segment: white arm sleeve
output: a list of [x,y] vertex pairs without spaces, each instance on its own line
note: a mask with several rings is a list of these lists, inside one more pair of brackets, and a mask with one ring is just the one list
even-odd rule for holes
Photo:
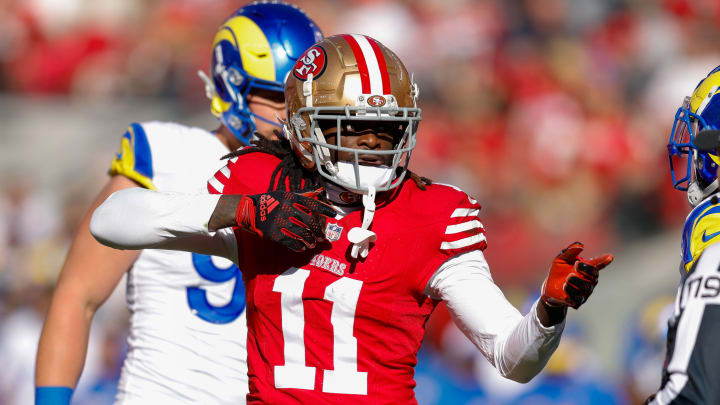
[[432,298],[444,300],[455,323],[499,372],[502,376],[518,382],[528,382],[541,371],[558,345],[564,326],[564,321],[551,327],[543,327],[537,315],[537,301],[528,314],[523,317],[518,310],[511,305],[491,278],[489,267],[481,251],[472,251],[453,258],[444,263],[429,280],[425,290],[426,294]]
[[181,250],[225,257],[237,263],[237,248],[234,234],[231,228],[226,228],[213,233],[208,230],[208,222],[219,200],[220,195],[200,194],[196,195],[154,191],[142,188],[130,188],[114,192],[96,209],[91,218],[90,232],[101,244],[118,249],[140,249],[153,248],[158,249]]

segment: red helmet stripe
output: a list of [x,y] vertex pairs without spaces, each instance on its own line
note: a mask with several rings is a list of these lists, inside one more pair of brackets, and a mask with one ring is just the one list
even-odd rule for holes
[[362,92],[364,94],[368,94],[371,92],[370,79],[367,64],[363,53],[356,39],[350,35],[344,34],[340,36],[342,36],[348,43],[353,51],[361,78]]
[[376,57],[381,75],[382,81],[382,90],[385,95],[391,94],[391,88],[389,75],[386,64],[384,56],[379,46],[377,41],[372,38],[366,36],[366,38],[371,45]]
[[382,75],[380,65],[375,53],[371,45],[369,38],[363,35],[359,35],[353,34],[352,36],[358,44],[366,62],[370,85],[370,94],[383,94],[383,86]]

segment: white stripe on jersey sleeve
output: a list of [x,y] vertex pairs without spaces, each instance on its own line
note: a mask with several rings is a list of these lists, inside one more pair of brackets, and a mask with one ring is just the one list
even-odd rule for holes
[[473,244],[480,243],[486,240],[485,234],[477,234],[479,235],[474,235],[456,241],[448,242],[442,242],[440,249],[443,250],[457,249],[473,245]]
[[226,166],[224,166],[224,167],[220,169],[220,171],[225,177],[229,179],[231,173],[230,169]]
[[470,220],[472,221],[464,222],[459,224],[451,225],[447,226],[445,234],[453,234],[474,229],[484,229],[483,225],[480,221],[476,220]]
[[454,210],[455,211],[451,214],[451,218],[469,216],[473,216],[477,217],[479,214],[479,209],[467,208],[458,208]]
[[220,182],[215,176],[211,177],[209,181],[208,181],[210,185],[214,188],[220,193],[222,193],[224,188],[224,184]]
[[383,87],[382,78],[378,61],[374,51],[366,36],[354,34],[352,36],[357,42],[362,52],[366,62],[370,81],[371,91],[372,94],[383,94]]

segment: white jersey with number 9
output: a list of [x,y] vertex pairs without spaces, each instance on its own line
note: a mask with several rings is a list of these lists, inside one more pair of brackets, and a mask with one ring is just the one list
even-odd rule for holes
[[[129,272],[127,280],[127,302],[131,315],[127,357],[124,362],[116,404],[244,404],[247,391],[245,292],[240,270],[227,259],[171,250],[143,250]],[[123,137],[120,149],[112,163],[110,175],[124,175],[148,189],[191,193],[206,192],[206,179],[226,163],[220,158],[229,151],[215,136],[204,130],[171,123],[151,122],[131,125]]]

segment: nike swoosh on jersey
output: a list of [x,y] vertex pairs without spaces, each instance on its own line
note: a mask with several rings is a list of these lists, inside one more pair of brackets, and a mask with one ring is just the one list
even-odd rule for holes
[[705,244],[706,243],[711,240],[715,237],[719,235],[720,235],[720,231],[712,233],[708,235],[707,235],[706,231],[704,231],[702,236],[702,240]]

